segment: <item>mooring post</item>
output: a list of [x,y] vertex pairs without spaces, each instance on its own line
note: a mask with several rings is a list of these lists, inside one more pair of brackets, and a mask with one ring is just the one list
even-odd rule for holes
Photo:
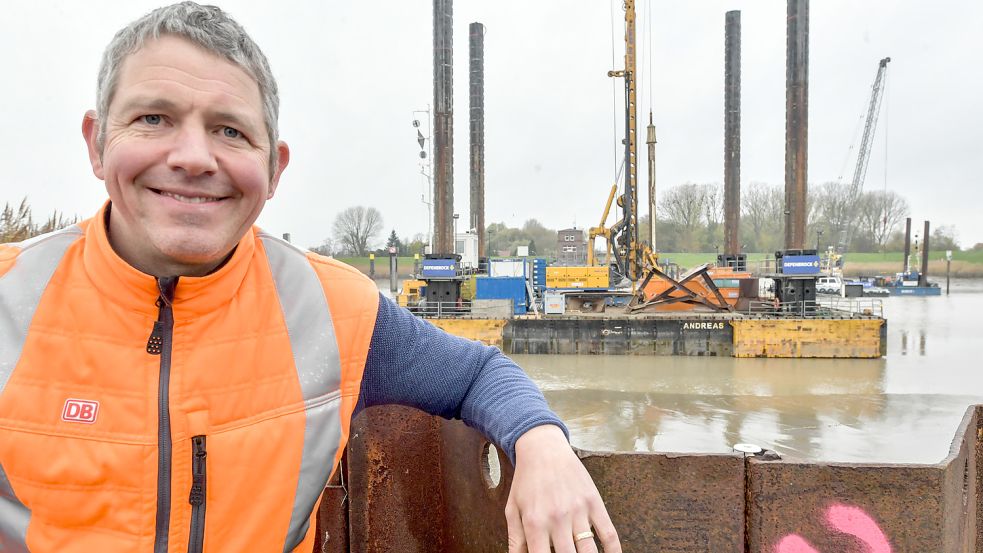
[[374,278],[375,274],[375,257],[374,253],[369,253],[369,274],[370,278]]
[[394,247],[389,247],[389,262],[390,284],[390,291],[395,294],[397,291],[397,249]]
[[950,292],[950,275],[952,254],[952,250],[947,250],[946,253],[946,295],[948,296]]

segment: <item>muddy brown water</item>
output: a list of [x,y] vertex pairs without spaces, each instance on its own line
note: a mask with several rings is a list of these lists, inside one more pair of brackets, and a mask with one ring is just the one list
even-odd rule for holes
[[[983,279],[953,279],[951,295],[931,298],[896,297],[883,300],[888,326],[887,357],[875,360],[778,359],[646,356],[512,356],[543,390],[551,406],[568,425],[574,446],[599,451],[728,452],[735,443],[753,443],[788,457],[818,461],[897,463],[937,463],[947,456],[954,434],[968,405],[983,403]],[[386,291],[389,282],[379,284]]]
[[952,295],[932,298],[897,297],[883,300],[888,326],[888,356],[877,360],[762,359],[606,356],[513,356],[543,389],[548,401],[569,426],[572,444],[585,449],[610,451],[727,452],[736,443],[753,443],[790,457],[820,461],[907,463],[936,463],[946,457],[959,422],[970,404],[983,403],[983,332],[980,321],[983,310],[983,280],[953,280]]

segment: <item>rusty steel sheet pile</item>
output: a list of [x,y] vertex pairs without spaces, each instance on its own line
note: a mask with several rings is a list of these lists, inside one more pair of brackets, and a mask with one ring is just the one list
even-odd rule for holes
[[[752,455],[736,454],[609,453],[576,451],[595,481],[627,552],[746,552],[795,553],[819,551],[891,553],[907,551],[956,552],[983,552],[979,499],[983,496],[983,475],[976,469],[983,458],[983,406],[970,407],[959,428],[947,458],[936,464],[815,463],[791,459],[766,460]],[[501,553],[507,550],[507,531],[504,513],[513,471],[506,457],[482,436],[459,421],[445,421],[406,407],[373,407],[355,419],[343,470],[331,483],[319,511],[317,551],[327,553]]]

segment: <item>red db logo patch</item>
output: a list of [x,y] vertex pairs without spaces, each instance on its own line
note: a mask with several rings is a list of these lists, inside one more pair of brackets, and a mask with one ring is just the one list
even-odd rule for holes
[[62,414],[62,420],[69,422],[74,422],[91,424],[96,421],[99,408],[99,402],[86,400],[72,399],[67,399],[64,406]]

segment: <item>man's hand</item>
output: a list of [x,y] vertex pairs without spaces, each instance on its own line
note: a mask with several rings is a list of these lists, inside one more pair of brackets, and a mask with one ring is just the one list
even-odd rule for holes
[[554,425],[543,425],[527,431],[516,442],[516,464],[510,493],[505,512],[507,520],[509,540],[509,553],[550,553],[551,543],[556,553],[596,553],[598,549],[593,538],[574,539],[578,536],[591,531],[600,541],[606,553],[622,553],[620,541],[592,479],[569,445],[561,429]]

